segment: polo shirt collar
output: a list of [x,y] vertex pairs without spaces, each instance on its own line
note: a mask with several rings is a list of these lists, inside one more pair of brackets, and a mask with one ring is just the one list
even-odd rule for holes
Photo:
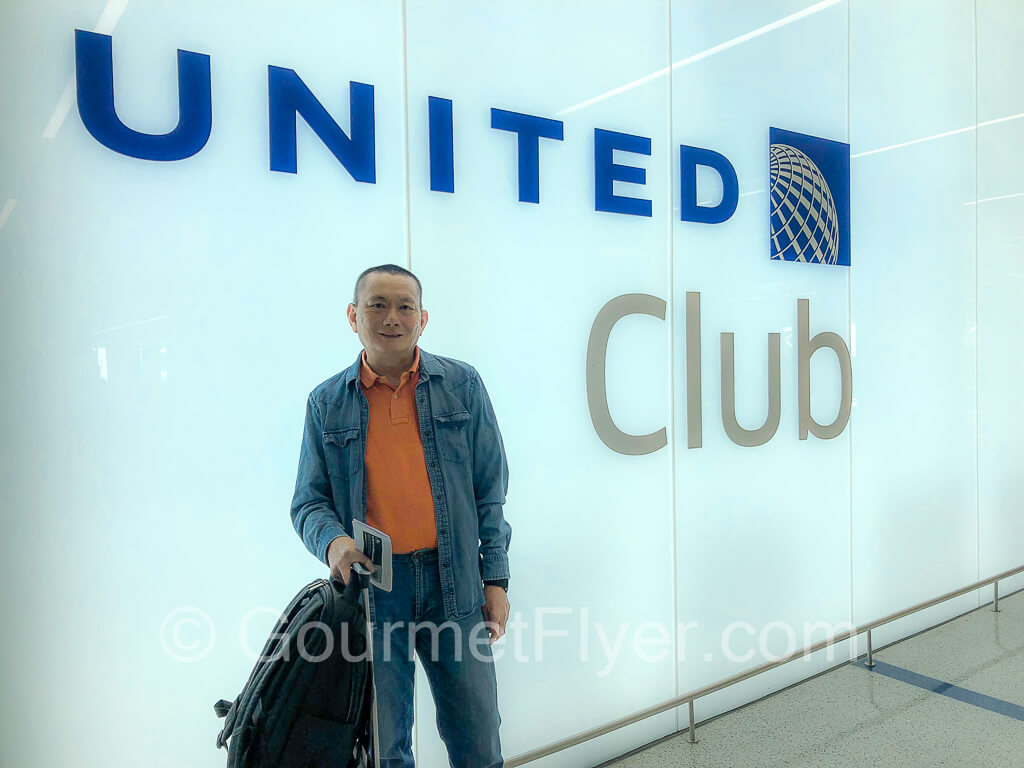
[[[360,369],[360,380],[365,388],[372,387],[380,376],[368,366],[365,348],[360,355],[361,362]],[[408,370],[409,373],[413,373],[419,370],[420,360],[420,352],[418,344],[415,348],[414,359]]]
[[[425,350],[421,350],[417,344],[416,350],[419,355],[420,380],[427,379],[432,376],[444,377],[446,372],[444,366],[430,353]],[[361,380],[361,372],[364,350],[361,350],[352,364],[343,372],[342,381],[347,386],[353,386],[356,382]]]

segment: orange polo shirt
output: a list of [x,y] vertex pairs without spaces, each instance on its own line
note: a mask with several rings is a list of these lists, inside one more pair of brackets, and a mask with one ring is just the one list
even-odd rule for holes
[[365,459],[367,500],[367,523],[391,536],[393,553],[407,553],[420,549],[437,547],[435,516],[433,501],[419,430],[414,390],[418,377],[420,351],[417,345],[413,362],[409,370],[402,373],[398,389],[370,368],[363,350],[360,376],[362,387],[369,404],[369,419]]

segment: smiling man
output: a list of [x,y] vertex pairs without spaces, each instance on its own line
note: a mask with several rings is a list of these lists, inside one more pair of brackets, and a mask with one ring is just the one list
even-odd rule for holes
[[380,727],[381,767],[408,768],[414,765],[411,746],[415,652],[426,671],[438,714],[438,728],[454,768],[488,768],[502,765],[495,675],[489,645],[503,635],[508,616],[508,549],[512,532],[502,513],[509,477],[504,447],[489,397],[477,371],[470,364],[422,351],[417,342],[428,320],[419,279],[405,268],[390,264],[369,268],[358,277],[347,318],[364,349],[350,367],[314,388],[309,397],[291,513],[293,524],[308,549],[330,568],[331,575],[347,583],[353,562],[369,563],[350,536],[355,518],[389,534],[394,552],[392,592],[371,589],[375,679]]

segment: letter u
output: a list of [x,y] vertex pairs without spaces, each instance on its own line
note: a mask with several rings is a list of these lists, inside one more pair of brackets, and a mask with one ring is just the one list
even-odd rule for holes
[[75,29],[78,110],[84,125],[94,138],[109,149],[134,158],[158,161],[169,161],[185,159],[199,152],[209,140],[212,124],[212,109],[210,59],[208,55],[181,50],[177,52],[178,72],[179,120],[175,130],[162,135],[140,133],[125,126],[117,116],[114,103],[112,41],[111,36]]
[[774,436],[780,423],[781,409],[781,352],[780,333],[769,333],[768,368],[768,413],[762,426],[751,431],[740,427],[736,419],[735,406],[734,333],[721,333],[721,363],[722,369],[721,382],[722,422],[728,436],[734,443],[746,447],[754,447],[766,443]]

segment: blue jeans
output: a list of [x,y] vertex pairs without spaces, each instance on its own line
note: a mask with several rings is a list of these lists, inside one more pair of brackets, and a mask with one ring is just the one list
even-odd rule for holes
[[373,621],[374,675],[377,696],[382,768],[413,768],[412,742],[414,673],[413,650],[418,655],[428,677],[437,713],[437,728],[445,744],[452,768],[501,768],[503,762],[500,749],[496,678],[482,613],[479,609],[463,619],[446,622],[436,549],[393,555],[393,589],[389,594],[372,586],[371,616]]

